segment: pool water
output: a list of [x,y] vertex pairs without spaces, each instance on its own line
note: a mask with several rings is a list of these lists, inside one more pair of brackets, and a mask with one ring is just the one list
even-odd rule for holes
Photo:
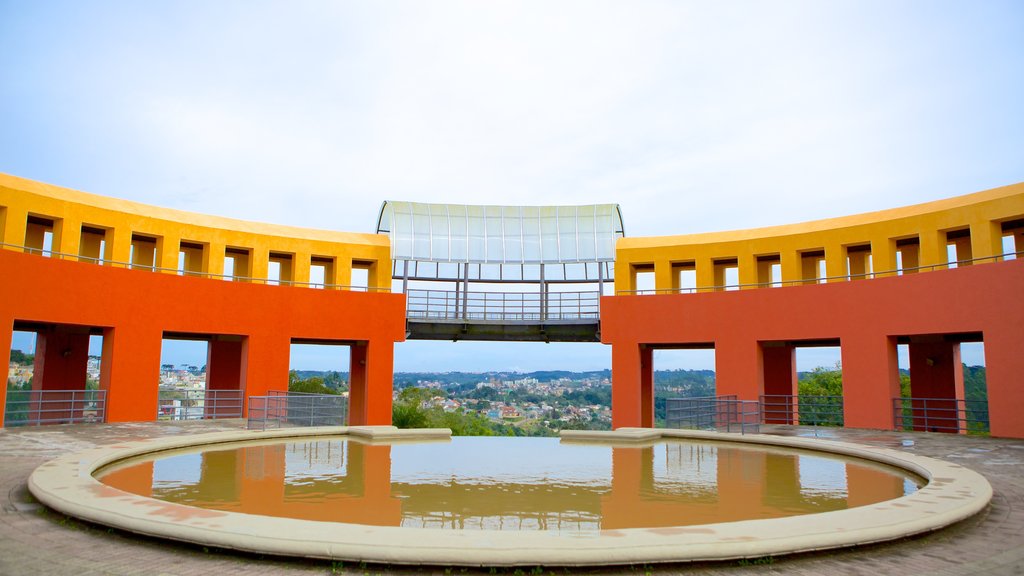
[[845,509],[897,498],[916,491],[923,482],[899,470],[866,461],[786,449],[688,441],[662,441],[649,446],[628,447],[561,442],[552,438],[456,437],[444,442],[404,444],[368,444],[342,436],[313,439],[226,444],[157,454],[125,461],[96,472],[101,483],[139,495],[200,508],[318,521],[455,530],[521,530],[569,532],[682,526],[790,516]]

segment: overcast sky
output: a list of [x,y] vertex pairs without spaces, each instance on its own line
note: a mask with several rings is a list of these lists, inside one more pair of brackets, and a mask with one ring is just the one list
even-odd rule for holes
[[[0,171],[104,195],[210,214],[316,228],[372,232],[383,199],[450,203],[539,204],[619,203],[630,236],[698,232],[781,224],[900,206],[1024,181],[1024,2],[1013,1],[597,2],[329,2],[185,1],[68,2],[0,0]],[[583,369],[610,367],[610,350],[602,345],[430,343],[409,342],[396,347],[396,370]],[[666,355],[657,367],[711,367],[707,355]],[[337,355],[296,351],[297,367],[334,368]],[[167,362],[194,361],[171,351]]]

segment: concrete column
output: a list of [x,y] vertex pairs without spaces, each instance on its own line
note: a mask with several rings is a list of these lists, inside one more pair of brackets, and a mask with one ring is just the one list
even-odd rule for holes
[[350,370],[348,425],[367,425],[368,384],[367,379],[367,367],[368,347],[366,342],[352,344],[350,348]]
[[85,390],[86,385],[88,358],[89,334],[87,330],[61,326],[43,331],[37,332],[35,358],[32,383],[32,390]]
[[81,232],[82,221],[78,219],[65,217],[59,221],[55,220],[54,228],[53,251],[69,255],[78,255],[80,250]]
[[346,287],[351,286],[352,280],[352,259],[348,257],[343,258],[339,257],[335,259],[333,270],[334,276],[334,281],[331,283]]
[[847,274],[847,249],[843,246],[838,244],[834,244],[825,247],[826,275],[831,279],[827,282],[841,282],[848,281],[848,278],[844,278]]
[[640,361],[641,365],[640,376],[640,427],[653,428],[655,423],[655,417],[653,362],[653,349],[646,347],[640,347]]
[[796,398],[791,398],[797,394],[797,378],[795,358],[795,347],[787,344],[775,345],[767,344],[761,344],[761,348],[763,367],[763,395],[768,396],[783,396],[787,398],[766,398],[764,404],[764,423],[781,424],[796,424],[794,410],[796,403]]
[[349,425],[391,425],[393,378],[393,342],[375,342],[359,343],[351,345],[349,413]]
[[625,342],[612,344],[612,428],[633,427],[639,427],[643,425],[641,404],[642,372],[641,353],[639,344],[632,342]]
[[[12,345],[13,331],[13,319],[3,314],[0,318],[0,351],[7,351],[5,354],[9,356]],[[3,386],[0,386],[0,407],[6,407],[7,386],[5,377],[5,382]],[[0,409],[0,428],[4,427],[4,416],[5,410]],[[0,306],[4,305],[0,302]]]
[[694,261],[697,292],[706,292],[713,291],[713,286],[716,286],[716,279],[715,266],[713,262],[710,258],[699,258]]
[[257,283],[264,283],[269,276],[269,249],[264,246],[259,246],[254,248],[250,251],[248,267],[249,271],[248,275]]
[[270,390],[286,391],[288,386],[289,366],[291,336],[287,334],[267,332],[252,334],[242,339],[241,364],[243,368],[240,379],[240,386],[244,392],[243,413],[247,413],[248,396],[267,396]]
[[10,249],[15,246],[25,246],[27,219],[28,215],[27,211],[13,206],[8,206],[3,211],[4,222],[2,228],[2,236],[0,239]]
[[207,374],[206,391],[210,393],[204,405],[205,416],[210,417],[222,415],[231,415],[237,410],[238,403],[233,395],[225,394],[218,394],[218,391],[237,391],[240,395],[244,392],[242,379],[244,350],[244,344],[242,338],[232,339],[213,338],[208,344]]
[[734,395],[740,400],[749,400],[758,401],[761,389],[762,361],[760,345],[757,341],[739,336],[735,336],[729,339],[715,340],[716,386],[716,395]]
[[922,230],[920,234],[920,266],[940,266],[948,263],[946,237],[945,233],[933,230]]
[[780,259],[781,279],[784,286],[788,286],[797,285],[803,278],[802,262],[799,253],[792,250],[788,250],[780,253]]
[[978,222],[973,222],[970,226],[970,233],[971,251],[974,258],[984,258],[998,256],[1003,253],[1002,244],[1002,227],[1000,223],[985,220]]
[[911,390],[911,397],[930,400],[915,400],[912,405],[913,427],[914,431],[925,431],[955,433],[959,432],[957,397],[957,373],[959,373],[961,396],[963,388],[962,367],[960,363],[959,344],[938,340],[930,342],[911,342],[909,346]]
[[[759,265],[756,258],[753,254],[745,254],[737,257],[738,275],[738,279],[741,289],[755,289],[760,282],[759,277]],[[770,266],[769,268],[769,278],[770,276]]]
[[292,259],[292,267],[293,282],[300,285],[304,285],[310,282],[311,255],[307,253],[295,253]]
[[114,262],[116,267],[127,267],[131,259],[131,230],[126,227],[108,229],[106,240],[109,255],[105,258]]
[[170,274],[176,274],[178,268],[180,252],[180,245],[181,239],[177,237],[162,236],[157,238],[156,249],[156,265],[162,272]]
[[153,421],[157,412],[160,357],[162,333],[158,328],[135,325],[124,325],[104,330],[101,369],[100,388],[106,391],[106,422]]
[[[1021,416],[1024,412],[1024,387],[1020,386],[1021,376],[1024,372],[1024,356],[1021,352],[1021,343],[1020,322],[1011,322],[1004,323],[992,330],[986,330],[984,336],[986,371],[986,379],[991,435],[1000,437],[1024,438],[1024,420]],[[1020,312],[1016,312],[1016,316],[1021,316]]]
[[872,263],[876,277],[890,276],[894,275],[897,268],[896,255],[896,241],[888,238],[871,240],[871,247]]
[[673,281],[672,267],[670,262],[666,260],[660,260],[655,262],[655,289],[659,291],[670,291],[677,287],[678,281]]
[[864,333],[841,337],[841,349],[844,407],[844,423],[845,427],[891,430],[894,424],[893,401],[900,396],[896,340],[881,334]]
[[211,242],[204,247],[203,256],[203,261],[201,269],[202,273],[212,275],[215,277],[219,277],[224,274],[225,253],[226,249],[226,244]]
[[66,391],[84,391],[86,387],[89,337],[88,331],[78,327],[60,326],[37,332],[34,367],[31,390],[45,393],[34,396],[30,407],[30,418],[39,419],[47,423],[61,423],[70,422],[82,416],[82,405],[74,402],[74,394]]

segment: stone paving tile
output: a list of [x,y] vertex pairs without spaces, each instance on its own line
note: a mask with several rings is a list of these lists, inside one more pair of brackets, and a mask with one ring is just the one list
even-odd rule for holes
[[[150,575],[182,576],[203,575],[318,575],[339,574],[349,576],[489,576],[489,570],[434,567],[397,567],[258,557],[145,538],[79,522],[31,504],[24,485],[33,468],[63,453],[140,438],[238,429],[244,425],[240,420],[175,423],[169,422],[65,426],[24,429],[0,429],[0,576],[90,574],[107,576]],[[710,576],[927,574],[933,576],[980,574],[987,576],[1024,576],[1024,441],[937,434],[766,426],[764,433],[817,437],[888,447],[956,462],[985,474],[995,490],[994,502],[984,513],[939,532],[895,542],[842,551],[773,558],[761,564],[734,563],[543,570],[543,576],[642,576],[703,575]],[[513,570],[497,570],[497,575],[515,575]],[[528,568],[519,574],[533,576]]]

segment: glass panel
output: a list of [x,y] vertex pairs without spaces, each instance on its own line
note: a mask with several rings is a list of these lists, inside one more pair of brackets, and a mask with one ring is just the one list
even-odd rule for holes
[[578,258],[582,260],[594,260],[596,255],[595,211],[593,206],[583,206],[578,208],[577,213],[578,237]]
[[486,261],[491,262],[504,262],[503,225],[501,207],[495,206],[486,206],[486,230],[487,242]]
[[522,210],[522,232],[523,236],[522,261],[527,262],[541,262],[539,209],[535,207],[524,207]]
[[540,220],[542,249],[542,261],[547,262],[557,262],[559,253],[558,246],[557,221],[557,215],[556,208],[552,207],[541,208]]
[[464,262],[468,260],[469,254],[468,246],[469,246],[468,230],[466,206],[453,205],[448,207],[449,213],[449,222],[451,231],[450,260],[458,262]]
[[486,253],[485,236],[485,228],[483,207],[477,206],[467,206],[468,220],[469,244],[469,250],[468,259],[472,262],[479,262],[484,261]]
[[430,212],[431,256],[433,260],[440,261],[449,259],[449,243],[450,233],[447,209],[445,205],[437,204],[433,204],[428,207]]
[[559,246],[559,255],[561,261],[573,261],[577,259],[577,242],[575,210],[573,207],[560,207],[558,210]]
[[503,216],[504,224],[504,254],[506,262],[522,262],[522,246],[523,242],[522,233],[522,226],[519,209],[518,207],[505,207]]
[[413,239],[414,248],[413,257],[418,260],[425,260],[430,259],[431,255],[430,236],[430,221],[427,205],[412,203]]
[[393,246],[394,251],[393,258],[411,258],[413,254],[412,217],[409,211],[412,208],[406,203],[396,203],[392,210],[393,216],[392,230]]

